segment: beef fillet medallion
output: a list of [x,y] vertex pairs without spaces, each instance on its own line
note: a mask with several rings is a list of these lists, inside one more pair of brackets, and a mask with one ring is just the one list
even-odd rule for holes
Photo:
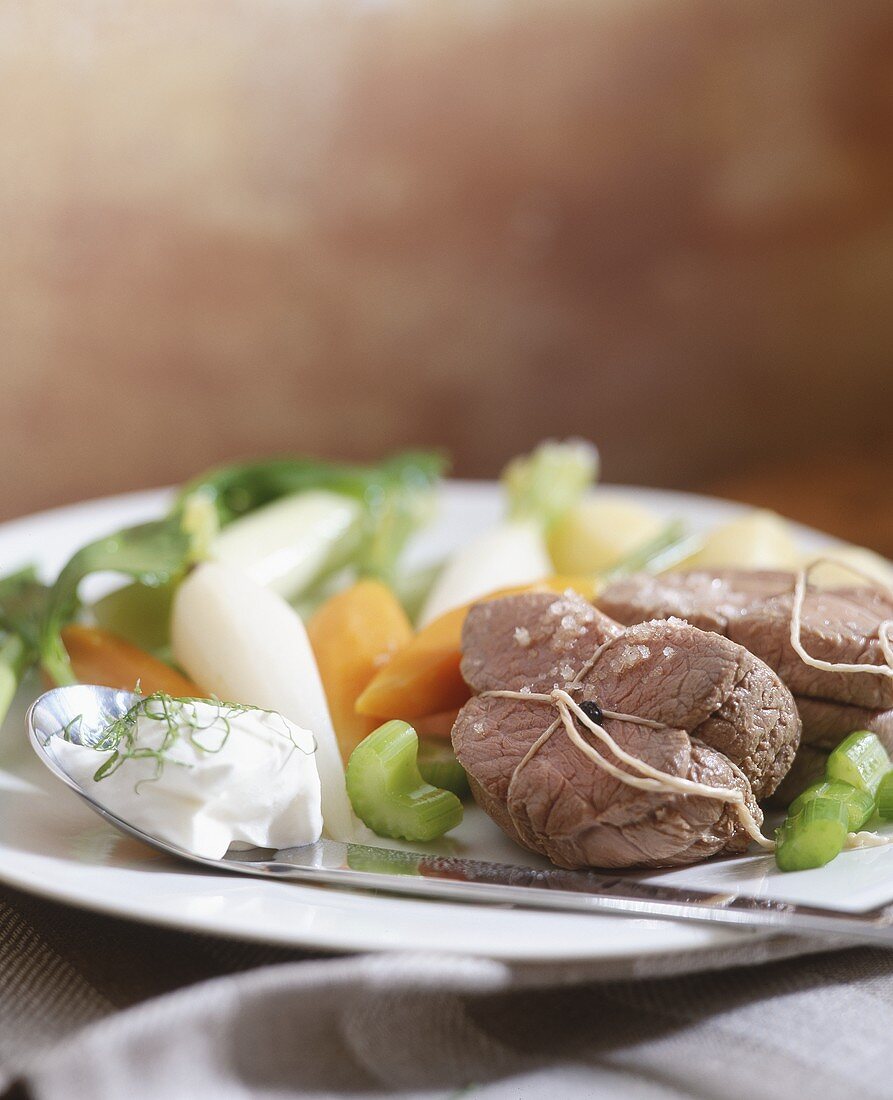
[[[695,626],[722,634],[746,647],[775,669],[794,695],[801,717],[803,742],[817,751],[805,754],[785,783],[777,801],[784,805],[822,771],[822,759],[849,733],[862,729],[875,732],[888,752],[893,752],[893,677],[814,667],[793,649],[790,638],[796,576],[791,572],[698,569],[658,577],[639,573],[616,581],[599,596],[598,607],[618,621],[631,626],[652,619],[676,616]],[[805,651],[822,662],[884,666],[884,656],[879,637],[883,622],[893,619],[893,598],[884,590],[865,586],[805,590],[802,605],[800,638]]]
[[[716,854],[744,851],[750,840],[735,805],[716,797],[641,789],[610,773],[576,746],[559,721],[551,735],[536,745],[558,716],[550,700],[495,695],[499,690],[534,695],[565,689],[587,714],[620,713],[625,718],[602,717],[603,730],[627,753],[665,775],[742,793],[743,801],[756,823],[763,821],[757,802],[773,793],[792,764],[800,739],[800,720],[791,694],[769,666],[738,644],[674,618],[624,628],[577,595],[529,593],[475,605],[466,618],[462,641],[462,673],[475,695],[461,710],[452,732],[454,751],[468,774],[476,800],[511,838],[565,868],[661,867],[689,864]],[[579,720],[575,729],[604,759],[617,767],[619,758]],[[638,776],[636,768],[620,763],[623,775]]]

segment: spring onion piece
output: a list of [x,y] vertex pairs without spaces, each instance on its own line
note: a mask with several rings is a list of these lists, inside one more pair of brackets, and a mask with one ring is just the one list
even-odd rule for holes
[[82,580],[91,573],[111,571],[129,576],[150,587],[163,586],[182,576],[196,558],[196,545],[193,535],[184,528],[179,518],[171,517],[128,528],[90,543],[76,552],[63,568],[49,593],[41,627],[39,644],[41,665],[48,678],[58,686],[76,682],[69,659],[61,640],[60,631],[73,616],[78,607],[78,588]]
[[198,565],[178,587],[173,604],[171,626],[173,649],[177,662],[199,684],[217,697],[279,713],[296,725],[313,733],[317,747],[315,757],[320,779],[323,817],[327,836],[340,842],[358,840],[357,826],[345,790],[344,771],[320,675],[307,635],[299,616],[281,596],[252,582],[241,572],[211,561]]
[[884,776],[879,784],[876,796],[876,806],[879,816],[887,820],[893,820],[893,770]]
[[422,779],[433,786],[451,791],[461,799],[467,797],[470,793],[467,775],[450,747],[447,743],[421,740],[419,744],[418,759],[418,769]]
[[315,583],[346,565],[358,551],[363,540],[365,516],[363,505],[355,498],[323,490],[311,490],[289,496],[262,507],[226,526],[212,541],[208,555],[210,559],[241,570],[255,582],[271,589],[288,599],[296,599]]
[[802,810],[809,801],[819,797],[839,801],[848,810],[848,832],[859,832],[874,814],[875,803],[870,793],[843,782],[823,780],[812,785],[800,794],[789,806],[788,815],[793,818]]
[[600,575],[606,580],[641,571],[658,573],[671,568],[686,558],[701,545],[701,536],[688,534],[682,521],[675,519],[668,522],[652,539],[636,548]]
[[882,779],[890,771],[893,766],[887,753],[876,734],[866,731],[857,731],[848,736],[829,756],[826,767],[826,775],[829,780],[838,780],[868,792],[873,798]]
[[419,842],[433,840],[458,825],[463,817],[462,803],[452,791],[439,789],[424,781],[417,765],[418,739],[414,729],[405,722],[393,720],[381,726],[362,741],[352,753],[347,768],[347,790],[355,812],[377,835]]
[[443,614],[498,589],[529,584],[551,574],[553,570],[546,543],[547,529],[581,496],[596,477],[598,460],[595,448],[583,441],[569,441],[564,443],[548,442],[541,445],[530,455],[512,460],[502,476],[508,499],[508,517],[456,551],[449,559],[433,585],[419,617],[419,626],[423,627]]
[[806,802],[801,810],[795,815],[789,815],[777,835],[777,844],[775,854],[777,865],[781,871],[799,871],[823,866],[835,858],[842,850],[846,841],[850,817],[848,807],[837,798],[816,796]]

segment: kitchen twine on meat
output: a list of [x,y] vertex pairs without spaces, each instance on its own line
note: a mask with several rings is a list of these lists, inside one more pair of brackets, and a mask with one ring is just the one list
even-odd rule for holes
[[[746,803],[746,793],[740,789],[714,787],[661,771],[625,751],[611,736],[603,726],[591,719],[573,698],[568,689],[579,688],[584,677],[607,646],[617,639],[611,638],[597,648],[570,683],[549,693],[536,693],[531,691],[491,690],[481,693],[481,697],[500,697],[547,704],[557,707],[558,716],[530,747],[513,771],[507,794],[509,800],[519,773],[537,754],[559,727],[563,726],[570,741],[599,767],[628,786],[657,793],[696,795],[733,805],[743,828],[756,843],[767,850],[775,850],[775,842],[763,836],[757,822]],[[574,718],[581,722],[621,761],[634,769],[639,775],[633,775],[614,764],[584,740],[574,725]],[[666,724],[642,717],[600,708],[603,717],[624,721],[654,729],[668,728]]]
[[[763,835],[755,818],[747,805],[745,792],[738,789],[714,787],[661,771],[623,750],[602,725],[589,717],[568,691],[577,688],[606,647],[613,642],[613,638],[599,646],[570,683],[547,693],[495,689],[481,693],[481,697],[500,697],[547,704],[557,707],[558,716],[534,742],[513,771],[507,793],[509,800],[519,772],[532,760],[560,726],[564,727],[570,741],[599,767],[628,786],[654,792],[695,795],[733,805],[744,831],[761,847],[772,852],[777,843]],[[878,629],[878,637],[885,664],[872,665],[825,661],[811,656],[802,644],[802,614],[810,573],[824,562],[841,566],[893,595],[893,590],[857,568],[828,558],[817,558],[799,571],[795,580],[790,632],[791,644],[802,661],[820,670],[893,676],[893,620],[883,620]],[[616,758],[634,769],[639,775],[632,775],[614,764],[583,739],[574,724],[574,718],[594,734]],[[871,832],[848,833],[846,846],[852,848],[891,843],[891,839]],[[665,724],[638,716],[600,708],[603,717],[632,723],[654,729],[667,728]]]
[[869,582],[872,587],[880,588],[893,598],[893,589],[869,574],[847,563],[836,561],[832,558],[822,557],[813,560],[797,573],[794,586],[790,628],[790,639],[792,647],[803,662],[821,671],[852,673],[863,673],[893,677],[893,619],[882,620],[878,628],[878,640],[885,663],[879,665],[860,663],[831,662],[812,657],[802,644],[802,613],[811,573],[821,564],[829,564],[844,568],[860,578]]

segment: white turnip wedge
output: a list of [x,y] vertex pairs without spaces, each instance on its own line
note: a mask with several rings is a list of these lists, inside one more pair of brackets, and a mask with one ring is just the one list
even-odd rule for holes
[[174,599],[171,624],[174,657],[196,682],[223,700],[253,705],[276,712],[315,735],[317,765],[321,786],[324,832],[332,839],[346,842],[361,839],[364,830],[353,814],[346,791],[343,766],[318,669],[301,618],[282,597],[252,581],[237,569],[210,562],[198,566],[181,584]]
[[421,629],[446,612],[500,589],[531,584],[552,573],[551,562],[541,529],[534,521],[523,520],[508,520],[482,533],[466,546],[459,548],[449,559],[434,584],[425,602],[418,624]]

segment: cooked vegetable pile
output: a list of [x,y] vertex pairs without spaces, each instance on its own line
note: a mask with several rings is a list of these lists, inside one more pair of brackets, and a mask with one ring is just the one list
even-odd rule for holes
[[[503,473],[504,517],[440,561],[419,570],[407,567],[405,551],[415,535],[435,516],[443,458],[432,452],[408,452],[365,467],[290,457],[221,466],[197,477],[177,491],[166,516],[100,537],[77,551],[51,582],[26,563],[0,580],[0,722],[25,676],[35,669],[50,686],[86,682],[183,698],[226,699],[276,712],[314,735],[326,834],[337,839],[367,840],[369,833],[422,843],[457,827],[470,786],[449,741],[459,711],[473,695],[463,670],[463,632],[471,607],[522,594],[561,597],[571,589],[586,601],[615,600],[607,613],[629,624],[684,611],[651,611],[646,600],[689,587],[688,576],[721,577],[780,577],[782,587],[807,564],[786,521],[768,512],[749,512],[707,533],[689,531],[682,521],[657,515],[628,494],[596,488],[598,453],[585,441],[548,442],[510,462]],[[885,744],[893,745],[893,708],[854,696],[793,688],[804,723],[804,739],[823,753],[855,729],[827,758],[827,773],[798,794],[778,835],[777,861],[786,870],[826,864],[877,816],[893,819],[893,784]],[[845,546],[812,573],[803,615],[805,644],[811,645],[811,594],[853,584],[853,570],[882,587],[893,583],[891,565],[866,550]],[[83,582],[98,574],[115,574],[122,582],[95,600]],[[774,667],[787,685],[788,671],[746,640],[740,643]],[[654,597],[648,578],[667,583]],[[515,643],[524,648],[526,630],[520,627]]]
[[777,836],[776,861],[781,870],[794,871],[820,867],[830,862],[847,846],[848,838],[853,835],[856,847],[871,843],[870,837],[858,836],[875,815],[893,821],[893,766],[886,750],[876,735],[868,731],[856,731],[849,736],[829,755],[825,778],[809,787],[790,804],[787,817]]

